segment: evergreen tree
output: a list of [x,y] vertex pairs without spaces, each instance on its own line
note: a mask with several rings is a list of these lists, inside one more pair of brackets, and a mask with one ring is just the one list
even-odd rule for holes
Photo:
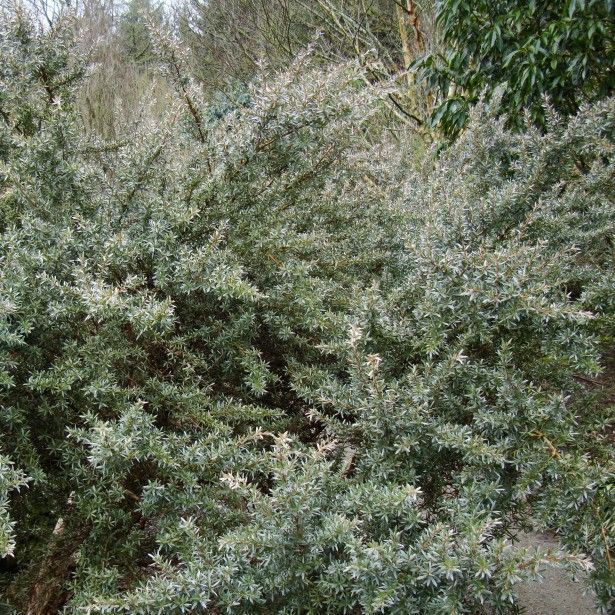
[[545,97],[561,114],[574,115],[583,103],[598,100],[613,93],[615,86],[615,6],[611,0],[522,1],[508,0],[501,2],[444,0],[439,3],[437,21],[444,43],[443,52],[433,53],[415,64],[428,82],[439,91],[443,99],[434,111],[432,119],[448,136],[455,136],[466,124],[469,105],[474,104],[483,93],[490,97],[498,87],[503,86],[503,101],[510,125],[520,127],[524,125],[523,113],[528,112],[535,123],[544,128],[547,123],[544,108]]
[[164,20],[162,4],[156,4],[150,0],[131,0],[128,4],[126,10],[120,15],[118,27],[119,46],[126,59],[139,64],[147,64],[155,59],[151,37],[151,29],[153,25],[161,27]]

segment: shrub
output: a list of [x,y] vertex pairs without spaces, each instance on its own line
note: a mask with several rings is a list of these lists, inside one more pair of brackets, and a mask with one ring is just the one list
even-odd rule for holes
[[[610,412],[574,379],[599,371],[601,350],[612,343],[613,100],[583,110],[566,128],[512,135],[487,107],[478,109],[471,128],[456,145],[414,171],[378,125],[383,92],[365,87],[360,68],[351,63],[319,70],[303,55],[286,74],[262,78],[222,111],[203,102],[169,39],[157,41],[178,90],[178,101],[162,125],[147,124],[125,143],[96,142],[84,135],[74,102],[82,71],[63,28],[41,32],[21,18],[5,23],[2,36],[0,293],[2,314],[2,544],[10,551],[14,521],[20,574],[9,594],[18,607],[41,613],[60,595],[70,613],[276,612],[281,613],[441,613],[514,610],[515,584],[549,562],[595,569],[594,582],[605,609],[613,605],[613,470],[605,427]],[[516,548],[506,538],[520,526],[541,522],[560,533],[567,551],[544,554]]]

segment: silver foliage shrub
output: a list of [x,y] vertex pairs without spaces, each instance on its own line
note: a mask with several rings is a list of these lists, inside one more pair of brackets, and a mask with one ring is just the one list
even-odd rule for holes
[[[1,380],[0,545],[3,555],[27,542],[37,566],[59,517],[73,542],[74,570],[64,583],[68,613],[437,613],[512,612],[517,582],[550,563],[590,570],[603,608],[613,607],[614,472],[609,442],[610,407],[578,381],[601,371],[601,353],[613,343],[613,100],[584,109],[564,127],[554,116],[549,132],[508,133],[489,107],[479,107],[467,132],[449,150],[416,163],[378,127],[383,92],[367,88],[360,67],[346,63],[323,72],[304,55],[285,74],[259,78],[247,93],[222,108],[203,102],[168,40],[159,40],[160,54],[175,75],[179,98],[162,125],[145,119],[140,132],[116,144],[85,139],[73,101],[83,70],[71,46],[69,26],[42,33],[22,17],[2,24],[0,76],[0,376]],[[509,533],[531,524],[546,526],[560,535],[563,551],[542,554],[514,547]]]

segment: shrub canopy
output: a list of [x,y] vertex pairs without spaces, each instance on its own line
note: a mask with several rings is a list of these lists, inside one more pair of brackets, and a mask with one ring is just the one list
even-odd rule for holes
[[[512,134],[496,116],[497,103],[474,110],[468,131],[442,155],[419,159],[377,127],[386,91],[366,86],[361,67],[351,63],[322,70],[301,55],[286,73],[259,78],[246,93],[220,107],[203,101],[169,40],[158,40],[158,52],[176,77],[179,98],[162,123],[145,120],[133,138],[112,143],[86,138],[74,102],[85,71],[72,46],[69,24],[42,32],[21,16],[2,24],[0,56],[0,414],[0,548],[21,566],[6,593],[16,607],[43,613],[57,597],[70,613],[472,613],[488,608],[503,614],[513,609],[516,583],[551,562],[592,570],[594,586],[604,609],[614,608],[614,471],[609,430],[613,408],[579,380],[600,371],[604,349],[612,347],[614,306],[613,98],[584,108],[566,124],[553,114],[545,135],[532,128]],[[507,540],[509,533],[529,524],[546,526],[559,534],[564,551],[544,554],[517,548]]]

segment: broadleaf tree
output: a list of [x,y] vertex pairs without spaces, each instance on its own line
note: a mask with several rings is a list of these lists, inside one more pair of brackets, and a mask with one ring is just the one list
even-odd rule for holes
[[577,112],[582,104],[596,100],[613,93],[615,86],[615,6],[611,0],[522,1],[518,0],[465,2],[461,0],[442,0],[437,7],[437,22],[443,43],[440,49],[415,62],[415,68],[426,82],[439,93],[440,101],[432,114],[432,123],[438,126],[449,136],[455,136],[466,124],[470,105],[475,104],[481,95],[491,96],[499,86],[503,86],[503,108],[511,126],[523,126],[525,112],[540,126],[545,127],[545,98],[562,114],[571,115]]

